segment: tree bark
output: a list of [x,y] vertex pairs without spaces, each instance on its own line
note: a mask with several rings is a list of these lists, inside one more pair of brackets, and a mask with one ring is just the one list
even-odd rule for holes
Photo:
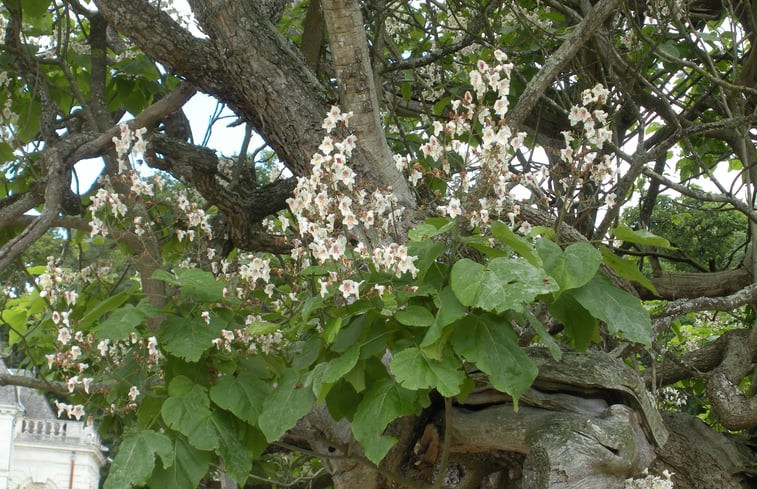
[[134,41],[144,52],[162,64],[171,72],[185,78],[204,92],[214,96],[225,103],[253,128],[276,152],[281,161],[296,175],[308,174],[310,158],[323,137],[322,122],[328,108],[325,91],[296,49],[276,29],[260,10],[256,2],[230,2],[218,0],[191,0],[190,5],[208,39],[195,38],[169,17],[144,0],[97,0],[95,4],[111,25]]
[[381,185],[391,187],[395,195],[402,204],[409,207],[415,207],[415,199],[405,178],[396,168],[380,118],[380,110],[378,98],[363,20],[357,0],[322,0],[324,17],[329,35],[329,42],[339,85],[341,110],[354,113],[349,124],[357,139],[357,144],[364,160],[362,173]]

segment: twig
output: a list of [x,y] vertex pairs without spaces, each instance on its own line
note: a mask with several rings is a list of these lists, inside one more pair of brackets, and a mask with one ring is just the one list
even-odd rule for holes
[[451,443],[451,421],[452,401],[450,397],[445,397],[444,402],[445,411],[444,418],[444,437],[442,447],[442,455],[439,467],[439,472],[436,480],[433,484],[432,489],[439,489],[444,479],[446,473],[449,460],[450,447]]

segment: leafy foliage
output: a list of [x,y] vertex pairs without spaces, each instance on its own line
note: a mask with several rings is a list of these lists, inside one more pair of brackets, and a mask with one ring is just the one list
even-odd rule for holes
[[[751,118],[733,116],[734,108],[702,107],[712,99],[751,101],[729,93],[744,80],[732,78],[735,59],[748,58],[743,27],[728,33],[724,23],[700,21],[630,4],[604,20],[608,60],[585,47],[558,69],[529,112],[511,125],[510,106],[529,100],[529,82],[551,64],[548,57],[573,36],[583,4],[563,7],[527,0],[477,3],[393,2],[380,12],[365,3],[366,33],[387,111],[380,110],[395,163],[389,170],[370,167],[371,147],[351,133],[352,112],[325,104],[347,90],[333,74],[333,52],[288,71],[281,58],[281,78],[305,83],[327,118],[291,109],[274,82],[264,88],[271,109],[286,105],[287,120],[275,129],[246,101],[255,89],[227,96],[242,119],[252,123],[272,145],[249,152],[251,125],[239,156],[219,159],[211,150],[170,135],[170,113],[143,128],[110,125],[139,113],[198,73],[160,58],[161,52],[105,29],[107,4],[96,15],[75,2],[31,0],[0,8],[6,40],[0,60],[2,127],[0,134],[0,245],[6,254],[44,218],[61,227],[40,236],[0,274],[6,289],[1,317],[9,345],[48,379],[68,383],[70,398],[96,417],[116,452],[104,487],[195,487],[220,468],[243,487],[251,473],[267,476],[266,449],[292,449],[286,439],[315,405],[324,405],[335,420],[346,420],[369,462],[379,465],[397,440],[384,432],[398,418],[427,411],[439,397],[464,399],[482,372],[492,387],[510,396],[515,410],[539,374],[528,347],[545,347],[557,361],[565,351],[632,343],[643,349],[663,341],[678,348],[694,335],[681,320],[657,339],[649,309],[659,315],[663,305],[644,303],[630,292],[632,282],[658,295],[660,272],[724,270],[742,261],[752,239],[746,214],[753,208],[726,192],[716,199],[689,185],[684,192],[701,198],[658,195],[660,184],[676,189],[698,176],[753,168],[742,148],[722,133]],[[283,15],[270,14],[278,29],[261,28],[277,47],[305,43],[307,2],[289,2]],[[103,157],[102,177],[89,189],[77,188],[72,154]],[[48,216],[55,152],[66,146],[62,203]],[[647,162],[664,161],[670,151],[679,183],[645,173]],[[415,202],[402,202],[388,185],[402,181]],[[306,146],[311,165],[286,154],[290,146]],[[701,347],[733,327],[731,323],[694,340]],[[627,205],[640,191],[653,204],[631,210]],[[703,381],[686,379],[678,386],[704,393]],[[286,137],[294,126],[300,141],[272,142]],[[104,138],[109,143],[96,151],[84,146]],[[649,362],[652,354],[639,352],[636,362]],[[205,80],[197,85],[213,89],[218,79]],[[237,48],[225,50],[231,67]],[[754,177],[743,175],[751,195]],[[709,59],[706,71],[692,63]]]

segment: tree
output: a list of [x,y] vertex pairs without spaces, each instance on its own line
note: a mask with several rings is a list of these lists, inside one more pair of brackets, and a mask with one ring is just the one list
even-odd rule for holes
[[[747,447],[757,423],[754,372],[757,333],[748,314],[713,325],[704,313],[753,309],[757,295],[754,271],[755,109],[757,55],[752,49],[755,11],[750,2],[565,2],[497,1],[400,2],[343,0],[240,2],[189,0],[193,19],[188,22],[147,0],[4,0],[2,6],[3,198],[0,202],[0,270],[35,275],[5,301],[1,320],[40,378],[3,375],[2,383],[34,386],[60,397],[59,406],[71,416],[93,415],[111,438],[115,455],[105,487],[251,486],[271,478],[267,456],[284,464],[288,452],[311,456],[291,485],[305,488],[322,463],[333,487],[648,487],[675,482],[676,487],[747,487],[754,482],[755,457]],[[678,236],[657,236],[677,229],[652,226],[665,188],[701,207],[719,206],[742,218],[729,220],[748,242],[742,263],[710,255],[716,270],[678,272],[667,265],[642,274],[640,255],[665,263]],[[198,90],[218,98],[264,141],[293,177],[259,179],[245,137],[238,157],[226,160],[189,138],[181,107]],[[26,252],[52,228],[66,228],[77,260],[47,259]],[[650,392],[699,395],[712,427],[683,412],[663,412]],[[91,189],[77,188],[75,163],[101,157],[103,175]],[[619,221],[621,206],[639,201],[633,228]],[[96,258],[102,245],[113,251],[112,264]],[[706,325],[707,338],[686,324]]]

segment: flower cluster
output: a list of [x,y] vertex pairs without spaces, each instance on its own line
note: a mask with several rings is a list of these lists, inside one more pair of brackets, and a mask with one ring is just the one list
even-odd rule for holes
[[[516,174],[510,171],[509,163],[515,153],[523,144],[526,133],[514,133],[506,123],[506,115],[509,108],[510,74],[513,67],[504,52],[496,49],[494,56],[497,62],[491,65],[480,59],[468,76],[472,90],[464,93],[463,97],[452,102],[448,122],[433,121],[431,134],[423,134],[424,141],[420,149],[425,160],[412,163],[411,156],[395,156],[395,163],[399,169],[407,172],[409,181],[415,186],[425,176],[440,177],[448,182],[448,189],[445,195],[440,195],[437,210],[440,214],[455,218],[462,216],[474,227],[486,228],[493,219],[511,217],[514,226],[514,218],[517,213],[517,199],[512,190],[519,185],[527,186],[536,182],[539,177],[529,174]],[[478,144],[462,143],[466,139],[478,139]]]
[[259,351],[265,354],[269,354],[278,348],[284,340],[284,335],[279,329],[271,333],[256,335],[250,334],[247,330],[241,329],[230,330],[222,329],[221,336],[213,340],[213,345],[220,350],[225,350],[228,352],[235,350],[239,353],[255,354]]
[[74,405],[63,403],[56,400],[55,403],[57,411],[57,416],[59,417],[65,412],[69,419],[73,417],[78,421],[83,417],[85,413],[84,406],[80,404]]
[[195,237],[195,228],[199,229],[208,238],[212,238],[212,230],[209,221],[209,217],[198,203],[199,199],[194,196],[190,196],[186,190],[182,189],[177,196],[177,205],[179,210],[183,212],[185,218],[189,228],[188,230],[177,229],[176,233],[180,241],[186,237],[189,241],[193,241]]
[[623,488],[626,489],[674,489],[674,484],[671,477],[675,474],[669,472],[668,470],[664,470],[661,477],[647,473],[649,472],[645,469],[644,473],[645,477],[637,479],[630,478],[625,480]]
[[128,168],[128,162],[126,158],[130,153],[139,156],[145,154],[147,142],[142,138],[147,129],[143,127],[133,131],[129,128],[128,124],[120,124],[120,137],[114,136],[112,140],[115,146],[119,162],[119,173],[125,173]]
[[[587,180],[593,181],[597,188],[614,184],[618,169],[609,155],[601,153],[603,146],[612,140],[613,134],[609,126],[608,114],[602,109],[594,107],[608,103],[609,91],[599,83],[592,88],[584,90],[581,94],[581,104],[572,107],[568,116],[570,123],[574,130],[562,132],[566,147],[560,150],[560,158],[566,165],[567,171],[556,175],[563,190],[576,195],[566,195],[565,200],[566,205],[570,205]],[[616,195],[608,190],[605,194],[605,203],[609,206],[615,205]]]
[[[2,117],[0,120],[0,142],[7,143],[13,143],[15,139],[13,128],[17,126],[19,119],[19,115],[12,110],[12,105],[13,97],[8,96],[5,100],[0,113]],[[9,90],[10,80],[8,73],[3,71],[4,72],[0,72],[0,89]]]
[[[400,276],[405,273],[415,274],[417,270],[414,265],[415,257],[409,256],[405,246],[392,242],[391,234],[394,224],[403,211],[390,189],[377,189],[369,193],[365,188],[356,188],[356,173],[347,165],[355,146],[355,135],[349,135],[340,141],[331,134],[339,126],[347,127],[351,114],[342,113],[335,105],[326,116],[323,125],[327,132],[317,152],[311,159],[312,171],[310,177],[300,177],[292,198],[287,201],[296,222],[300,237],[296,242],[292,255],[296,260],[308,260],[308,255],[315,259],[318,264],[332,263],[343,264],[345,272],[350,270],[351,259],[358,258],[371,261],[377,268]],[[344,285],[337,277],[330,277],[326,284],[330,286],[339,282]],[[346,299],[355,293],[341,291]],[[350,247],[349,240],[357,241],[357,245]]]
[[63,299],[68,307],[75,305],[79,294],[73,290],[74,285],[77,279],[76,275],[58,266],[57,265],[54,257],[48,255],[46,268],[44,273],[40,274],[37,280],[37,285],[39,289],[40,297],[46,298],[52,304],[56,302],[60,299]]

